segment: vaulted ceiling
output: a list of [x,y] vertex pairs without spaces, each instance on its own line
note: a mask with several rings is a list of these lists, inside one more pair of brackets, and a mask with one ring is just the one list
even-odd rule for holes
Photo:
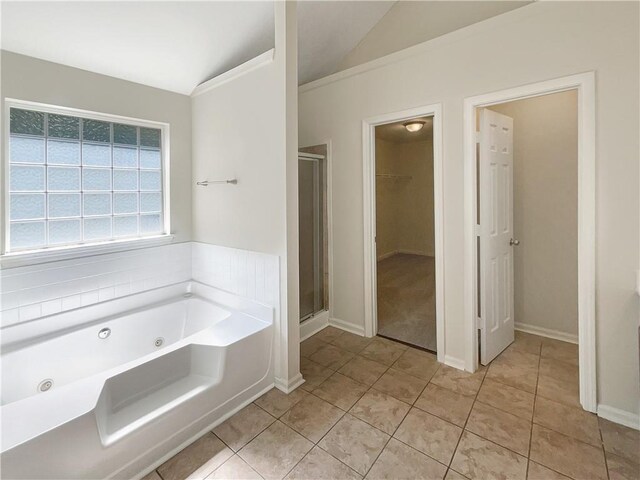
[[138,1],[129,2],[111,1],[99,2],[85,1],[42,2],[2,1],[2,49],[184,94],[190,94],[195,86],[272,48],[274,44],[274,15],[272,2],[160,2]]
[[[138,1],[1,1],[2,49],[184,94],[190,94],[194,87],[274,47],[274,10],[272,1]],[[396,41],[382,48],[377,47],[381,28],[386,32],[386,25],[412,21],[405,5],[412,2],[342,0],[338,1],[300,1],[298,5],[299,55],[299,84],[307,83],[352,65],[360,59],[366,60],[389,53],[389,49],[420,40],[420,35],[433,35],[419,24],[407,29],[412,37],[404,39],[403,27],[391,36]],[[505,8],[490,9],[477,7],[478,14],[465,13],[463,20],[447,20],[452,29],[487,17],[488,12],[502,12]],[[472,4],[503,3],[504,2],[463,2],[470,9],[477,8]],[[439,25],[437,18],[429,18],[428,25]],[[447,2],[420,2],[438,4]]]
[[[274,4],[268,1],[130,2],[82,2],[74,1],[52,2],[2,1],[2,49],[156,87],[187,94],[197,85],[274,47]],[[300,76],[301,84],[334,72],[340,62],[393,5],[394,1],[341,1],[333,2],[309,1],[298,5]]]
[[305,1],[299,3],[298,10],[299,64],[299,84],[303,84],[334,73],[345,56],[356,47],[365,36],[397,2],[391,1]]

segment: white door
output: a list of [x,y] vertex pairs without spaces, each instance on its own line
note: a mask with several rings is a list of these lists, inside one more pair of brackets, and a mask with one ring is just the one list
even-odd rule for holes
[[481,364],[486,365],[514,341],[514,321],[513,220],[513,122],[511,118],[483,108],[480,115],[479,181],[479,230],[480,244],[479,263],[480,275],[479,279],[481,335]]

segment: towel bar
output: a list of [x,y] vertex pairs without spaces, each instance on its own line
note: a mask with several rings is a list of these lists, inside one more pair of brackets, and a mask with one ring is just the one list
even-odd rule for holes
[[236,184],[238,183],[237,179],[233,178],[235,179],[222,180],[212,181],[207,180],[198,182],[196,182],[196,185],[201,186],[207,186],[213,184]]

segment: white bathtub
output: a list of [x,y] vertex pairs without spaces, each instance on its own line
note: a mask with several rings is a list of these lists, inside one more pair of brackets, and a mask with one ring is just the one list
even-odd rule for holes
[[3,478],[88,478],[129,477],[140,474],[204,429],[210,427],[273,383],[271,367],[273,311],[269,309],[192,282],[140,294],[2,329],[1,436]]

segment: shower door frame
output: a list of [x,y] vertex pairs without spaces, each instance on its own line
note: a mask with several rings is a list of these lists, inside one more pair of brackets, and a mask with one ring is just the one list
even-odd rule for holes
[[364,239],[364,305],[365,309],[364,334],[368,337],[375,336],[378,330],[377,307],[377,266],[376,243],[376,192],[375,127],[418,117],[433,116],[434,207],[435,261],[436,337],[437,361],[460,368],[457,361],[446,358],[445,351],[444,280],[444,217],[442,135],[442,105],[438,103],[369,118],[362,120],[363,144],[363,207]]
[[[324,247],[324,241],[326,225],[323,225],[324,221],[324,204],[326,201],[326,191],[324,196],[325,202],[320,203],[320,193],[321,189],[326,190],[324,183],[324,176],[320,169],[320,162],[325,161],[325,156],[300,152],[298,154],[298,160],[307,161],[312,162],[315,170],[314,179],[314,205],[318,205],[319,211],[314,211],[314,217],[318,212],[318,217],[314,219],[314,227],[319,224],[323,226],[322,233],[319,240],[314,233],[314,286],[323,284],[322,296],[326,297],[321,299],[322,306],[319,310],[315,310],[315,305],[319,304],[317,297],[319,294],[318,290],[314,288],[314,311],[299,319],[301,324],[328,311],[324,301],[327,296],[326,292],[327,286],[324,281],[325,271],[320,272],[320,266],[319,253]],[[323,252],[322,267],[326,262],[327,252]],[[324,166],[326,169],[326,161]]]

